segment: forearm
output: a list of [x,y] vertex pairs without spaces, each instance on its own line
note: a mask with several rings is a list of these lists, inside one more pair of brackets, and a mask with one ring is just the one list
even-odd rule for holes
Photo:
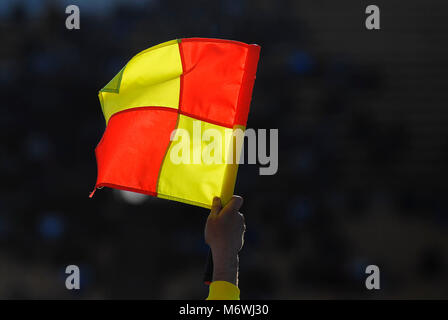
[[238,254],[233,254],[229,256],[223,256],[212,251],[213,259],[213,281],[226,281],[235,285],[238,286],[238,277],[239,259]]
[[237,254],[227,257],[221,256],[217,253],[213,254],[213,249],[212,252],[214,264],[213,271],[213,280],[211,284],[210,283],[209,294],[207,300],[240,300],[240,291],[238,287],[238,272],[239,258]]

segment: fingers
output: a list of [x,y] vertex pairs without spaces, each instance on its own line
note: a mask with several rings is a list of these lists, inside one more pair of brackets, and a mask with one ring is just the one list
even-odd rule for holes
[[222,208],[221,199],[218,197],[214,197],[213,200],[210,214],[217,215],[218,215]]

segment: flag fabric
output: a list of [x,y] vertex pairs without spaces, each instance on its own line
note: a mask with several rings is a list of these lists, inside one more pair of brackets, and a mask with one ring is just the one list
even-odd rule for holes
[[[198,38],[189,38],[169,41],[150,48],[135,55],[125,66],[98,94],[106,123],[106,129],[95,150],[97,162],[97,179],[94,191],[98,188],[107,187],[136,192],[210,208],[214,196],[221,197],[223,203],[228,202],[233,194],[238,164],[234,163],[173,163],[170,156],[176,147],[175,142],[180,140],[179,129],[194,135],[197,128],[202,132],[212,129],[223,134],[240,129],[245,130],[259,56],[260,46],[229,40]],[[210,143],[210,139],[189,145],[190,153],[200,152]],[[223,143],[224,155],[230,144]]]

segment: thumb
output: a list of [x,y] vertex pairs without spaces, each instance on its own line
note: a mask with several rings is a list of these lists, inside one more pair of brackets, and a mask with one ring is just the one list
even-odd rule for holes
[[211,208],[211,210],[210,214],[218,215],[222,208],[221,199],[218,197],[214,197],[213,200]]

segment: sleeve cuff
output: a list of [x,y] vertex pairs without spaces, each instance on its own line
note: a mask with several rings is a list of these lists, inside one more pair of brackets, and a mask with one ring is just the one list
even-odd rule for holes
[[209,289],[209,295],[207,299],[205,300],[240,300],[240,291],[238,287],[233,284],[229,282],[223,281],[215,281],[210,284]]

